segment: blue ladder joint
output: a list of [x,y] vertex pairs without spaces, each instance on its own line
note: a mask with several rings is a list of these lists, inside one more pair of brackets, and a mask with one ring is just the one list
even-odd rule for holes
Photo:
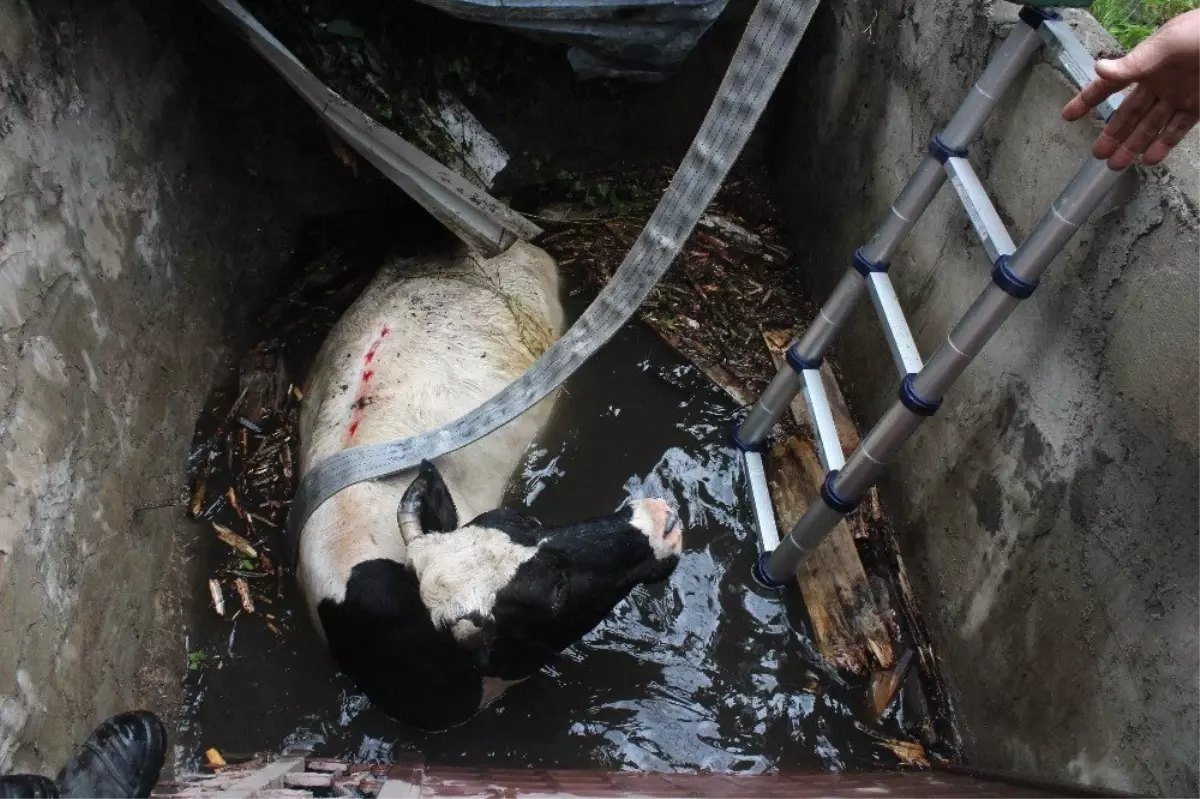
[[[1089,158],[1018,249],[967,158],[967,150],[1008,88],[1044,43],[1052,45],[1057,62],[1078,87],[1094,78],[1094,61],[1057,15],[1026,6],[998,51],[945,128],[933,138],[921,163],[868,241],[854,253],[852,263],[803,336],[788,348],[787,360],[733,436],[745,456],[756,520],[760,522],[760,557],[754,567],[754,576],[763,586],[780,587],[792,579],[800,562],[858,503],[886,465],[926,417],[936,412],[943,396],[1022,299],[1031,297],[1040,276],[1121,176],[1101,160]],[[928,363],[923,364],[888,274],[888,264],[948,177],[993,265],[992,279]],[[843,459],[818,369],[827,351],[855,309],[864,289],[869,290],[902,380],[898,399],[847,460]],[[765,480],[762,474],[761,452],[777,420],[803,389],[827,476],[816,501],[777,547],[778,535]],[[1098,109],[1106,120],[1119,108],[1120,95]]]

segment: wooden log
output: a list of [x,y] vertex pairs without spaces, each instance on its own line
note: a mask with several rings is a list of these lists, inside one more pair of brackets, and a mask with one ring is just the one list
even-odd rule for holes
[[[895,664],[891,638],[874,598],[848,525],[842,521],[819,547],[808,555],[798,571],[798,581],[813,628],[818,652],[830,665],[861,675],[868,675],[877,667],[890,668]],[[787,442],[774,445],[765,458],[773,502],[780,530],[789,530],[807,509],[809,499],[818,489],[824,474],[812,442],[792,436]]]
[[[874,597],[866,574],[854,543],[851,524],[843,520],[816,550],[805,559],[798,574],[801,589],[814,629],[818,651],[832,664],[861,675],[869,674],[877,668],[890,669],[895,665],[891,637]],[[789,530],[802,515],[824,479],[824,473],[813,442],[793,437],[784,444],[774,446],[765,459],[780,532]],[[822,367],[823,380],[830,401],[843,450],[848,454],[858,445],[859,437],[833,373],[826,362]],[[792,338],[792,331],[764,331],[764,340],[777,367],[783,367],[785,350]],[[791,403],[791,411],[798,424],[811,428],[806,405],[801,395]]]
[[703,361],[686,355],[686,349],[679,337],[659,324],[650,323],[649,327],[666,343],[710,379],[715,385],[723,390],[740,406],[745,407],[754,403],[757,399],[748,390],[742,381],[720,363]]
[[[828,360],[821,365],[822,380],[830,406],[844,456],[848,457],[860,444],[860,435],[851,415],[842,392]],[[868,531],[863,514],[874,520],[882,519],[882,509],[876,486],[872,486],[864,499],[861,511],[857,511],[847,519],[855,540],[868,538]],[[785,364],[784,353],[794,337],[794,331],[790,329],[764,331],[763,337],[775,366],[780,369]],[[794,419],[803,427],[812,428],[806,402],[801,394],[789,405]]]

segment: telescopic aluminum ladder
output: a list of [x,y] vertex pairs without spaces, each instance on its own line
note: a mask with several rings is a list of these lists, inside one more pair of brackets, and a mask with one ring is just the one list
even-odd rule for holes
[[[928,145],[928,152],[866,244],[854,252],[852,263],[808,329],[788,347],[785,364],[734,433],[734,442],[743,454],[761,550],[753,574],[762,585],[778,589],[792,580],[801,561],[857,506],[882,470],[924,420],[936,412],[948,390],[1021,301],[1031,296],[1048,266],[1122,176],[1103,160],[1089,157],[1018,248],[1013,241],[966,156],[967,150],[1008,88],[1044,44],[1072,82],[1081,88],[1095,77],[1094,60],[1055,11],[1026,5],[995,55],[948,124]],[[890,260],[948,177],[993,264],[991,279],[931,358],[923,362],[887,271]],[[864,291],[869,291],[901,378],[898,398],[847,460],[843,454],[820,372],[823,357],[852,314]],[[761,455],[773,427],[801,390],[805,397],[826,476],[819,495],[784,539],[780,541]],[[1118,108],[1121,97],[1115,94],[1096,109],[1106,122]]]

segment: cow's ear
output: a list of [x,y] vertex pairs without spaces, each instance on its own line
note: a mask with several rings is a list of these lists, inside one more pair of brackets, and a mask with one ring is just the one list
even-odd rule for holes
[[421,500],[420,519],[422,529],[426,532],[449,532],[458,529],[458,520],[457,511],[449,489],[436,466],[429,461],[423,461],[420,466],[418,480],[424,481],[425,485]]

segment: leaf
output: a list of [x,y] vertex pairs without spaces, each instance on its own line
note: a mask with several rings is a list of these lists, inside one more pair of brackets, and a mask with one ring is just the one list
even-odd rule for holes
[[326,32],[335,35],[350,38],[360,39],[364,37],[364,33],[362,29],[345,19],[338,19],[324,25]]

